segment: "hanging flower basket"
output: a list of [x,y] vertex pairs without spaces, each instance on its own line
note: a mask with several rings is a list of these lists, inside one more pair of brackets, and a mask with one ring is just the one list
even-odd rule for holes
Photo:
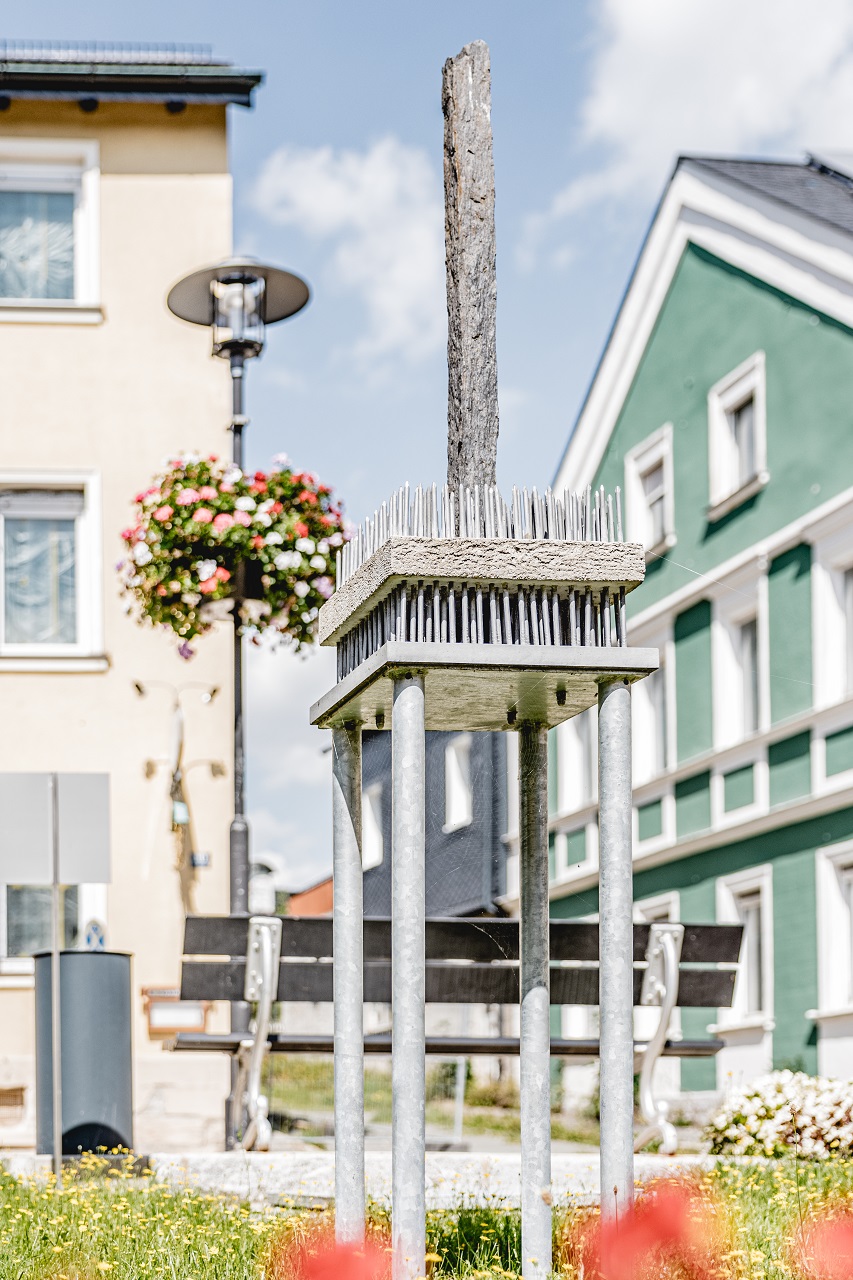
[[170,628],[179,638],[182,657],[193,656],[189,642],[209,629],[217,618],[229,616],[234,610],[257,631],[274,630],[298,649],[313,642],[318,609],[333,592],[336,550],[345,542],[341,509],[332,501],[332,491],[309,473],[293,472],[285,460],[268,471],[247,475],[230,463],[189,453],[171,461],[150,487],[135,497],[134,524],[121,534],[128,554],[118,565],[124,590],[139,621]]

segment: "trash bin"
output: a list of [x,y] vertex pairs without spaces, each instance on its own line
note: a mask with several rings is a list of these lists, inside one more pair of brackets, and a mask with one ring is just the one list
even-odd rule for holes
[[[63,951],[60,958],[62,1125],[62,1155],[74,1155],[84,1151],[119,1147],[132,1149],[131,956],[123,953]],[[36,954],[35,960],[37,1153],[50,1154],[53,1150],[51,953]]]

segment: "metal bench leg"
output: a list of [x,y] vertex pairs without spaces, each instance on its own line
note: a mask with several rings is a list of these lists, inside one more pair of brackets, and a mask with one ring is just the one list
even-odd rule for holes
[[364,1238],[365,1218],[363,991],[362,766],[362,726],[350,724],[332,730],[333,776],[333,863],[334,885],[333,923],[334,1011],[335,1234],[339,1241],[361,1242]]
[[669,1106],[665,1100],[654,1098],[653,1076],[656,1065],[668,1038],[672,1017],[677,1004],[679,983],[679,966],[684,930],[683,924],[660,924],[651,925],[646,957],[647,967],[644,975],[640,1006],[661,1006],[660,1018],[654,1036],[635,1056],[635,1070],[638,1060],[640,1065],[639,1100],[644,1127],[635,1136],[634,1151],[640,1150],[657,1136],[661,1139],[660,1151],[664,1154],[675,1154],[678,1144],[676,1130],[668,1118]]
[[272,1008],[277,995],[282,923],[275,915],[250,918],[245,985],[245,1000],[256,1006],[250,1035],[240,1046],[241,1070],[245,1079],[245,1101],[248,1120],[241,1144],[244,1150],[269,1150],[272,1132],[268,1118],[269,1100],[261,1093],[261,1075],[264,1060],[269,1050],[269,1036]]

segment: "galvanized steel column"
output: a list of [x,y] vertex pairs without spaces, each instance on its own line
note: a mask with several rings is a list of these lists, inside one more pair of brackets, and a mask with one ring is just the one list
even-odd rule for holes
[[425,712],[423,675],[409,675],[394,679],[392,726],[392,1210],[393,1280],[411,1280],[425,1275]]
[[333,728],[333,864],[334,886],[333,928],[334,1002],[335,1203],[335,1231],[337,1240],[359,1242],[364,1239],[365,1215],[363,997],[363,912],[362,839],[362,735],[359,723]]
[[606,1217],[620,1216],[633,1200],[633,1028],[632,823],[631,701],[629,681],[618,678],[599,686],[599,717],[600,945],[600,1177],[602,1214]]
[[552,1269],[550,1084],[549,916],[547,762],[547,727],[523,723],[519,728],[520,940],[520,988],[521,1008],[520,1047],[522,1272],[526,1280],[546,1280]]

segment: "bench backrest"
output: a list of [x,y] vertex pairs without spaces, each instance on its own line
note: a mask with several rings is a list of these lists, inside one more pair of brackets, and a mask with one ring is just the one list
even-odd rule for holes
[[[519,999],[519,920],[450,918],[426,920],[426,999],[428,1003],[516,1004]],[[187,917],[181,985],[181,999],[243,1001],[249,922],[247,917]],[[678,1007],[730,1008],[742,935],[741,925],[685,924],[679,971]],[[283,917],[277,1000],[282,1001],[321,1003],[333,1001],[332,918]],[[550,923],[551,968],[549,985],[552,1005],[595,1005],[599,1004],[598,925],[553,919]],[[364,1002],[391,1003],[391,921],[385,918],[364,919]],[[634,924],[634,1003],[639,1005],[651,925]]]

